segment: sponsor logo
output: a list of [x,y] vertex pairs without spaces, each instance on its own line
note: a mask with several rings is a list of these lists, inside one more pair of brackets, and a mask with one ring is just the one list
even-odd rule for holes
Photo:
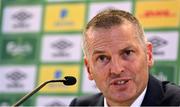
[[5,33],[13,33],[30,32],[36,32],[40,30],[41,20],[41,16],[42,10],[41,6],[35,5],[31,6],[9,6],[5,8],[4,7],[3,14],[3,19],[2,24],[3,22],[2,31]]
[[8,42],[6,48],[7,55],[8,54],[12,56],[26,56],[31,53],[32,53],[33,49],[32,51],[32,47],[31,44],[27,43],[22,44],[18,44],[14,41],[10,42]]
[[[138,1],[136,5],[136,11],[135,15],[138,17],[145,28],[156,28],[163,27],[161,28],[170,27],[177,27],[179,24],[180,16],[179,14],[180,10],[178,9],[179,7],[177,1]],[[152,7],[153,5],[153,9]],[[154,24],[155,23],[157,24]]]
[[24,80],[25,80],[26,76],[26,74],[22,72],[20,72],[22,71],[17,69],[12,72],[6,74],[7,81],[8,79],[10,81],[8,85],[7,83],[7,88],[20,88],[21,86],[21,88],[25,86],[20,82]]
[[[54,71],[53,75],[53,79],[63,79],[63,74],[62,70],[58,69]],[[62,87],[66,88],[65,85],[53,84],[49,84],[48,87],[53,88],[57,87],[56,88]]]
[[163,18],[172,17],[176,17],[176,14],[169,10],[147,10],[141,15],[139,16],[145,18],[158,17],[165,17]]
[[66,51],[69,50],[71,48],[72,48],[73,45],[71,41],[65,40],[61,40],[57,41],[54,41],[56,42],[52,44],[52,48],[55,48],[56,52],[57,51],[59,52],[53,53],[53,56],[58,57],[66,57],[64,56],[68,57],[70,54],[70,53]]
[[16,13],[12,14],[12,21],[13,19],[16,23],[12,26],[15,28],[23,28],[31,26],[27,23],[33,16],[30,12],[29,14],[28,11],[25,11],[21,10],[23,11],[19,11]]
[[163,55],[166,53],[163,51],[159,51],[159,49],[166,46],[167,44],[168,46],[168,41],[167,41],[164,39],[158,36],[154,36],[154,37],[148,39],[153,45],[154,49],[153,47],[153,54],[156,55]]
[[54,77],[56,79],[60,79],[62,76],[62,71],[61,70],[57,70],[56,72],[55,70]]
[[54,22],[54,26],[58,26],[56,27],[61,26],[72,26],[76,24],[72,21],[68,20],[65,19],[69,16],[68,15],[69,11],[66,9],[62,9],[61,11],[60,9],[59,16],[59,20],[63,20],[61,21]]
[[67,9],[62,9],[60,13],[60,18],[62,18],[62,19],[66,17],[67,17],[68,11]]
[[146,32],[146,34],[149,42],[150,41],[153,45],[153,55],[155,56],[153,56],[155,60],[177,60],[178,46],[178,32],[176,31],[162,31],[158,32]]
[[[62,31],[77,30],[81,30],[83,26],[85,17],[85,5],[81,3],[77,4],[53,4],[47,5],[46,9],[44,27],[45,31]],[[78,16],[77,14],[78,11]],[[53,15],[52,13],[53,11]]]
[[42,67],[41,65],[40,71],[39,84],[40,84],[45,81],[55,79],[64,79],[65,76],[75,76],[73,77],[77,78],[77,83],[74,85],[70,86],[66,86],[62,83],[51,83],[49,84],[41,90],[40,91],[40,92],[51,93],[70,93],[77,92],[79,84],[78,77],[79,79],[80,66],[78,65],[56,65],[58,66],[52,65],[46,65],[48,66],[43,65]]
[[5,61],[11,61],[20,62],[24,62],[24,60],[29,61],[31,61],[35,59],[36,47],[36,41],[37,43],[36,39],[32,38],[24,38],[20,37],[18,38],[5,39],[3,40],[4,44],[3,42],[2,56],[2,60]]
[[0,87],[0,92],[27,92],[31,91],[34,87],[35,83],[34,85],[35,77],[35,70],[36,70],[35,66],[29,65],[30,66],[20,65],[18,66],[0,66],[0,69],[1,73],[0,78],[1,78],[3,82],[2,87]]
[[81,40],[81,36],[79,35],[71,35],[73,36],[67,35],[47,35],[49,36],[44,36],[42,44],[42,48],[41,57],[43,62],[65,62],[80,61],[82,57],[81,56],[82,52],[81,51],[81,45],[80,47]]

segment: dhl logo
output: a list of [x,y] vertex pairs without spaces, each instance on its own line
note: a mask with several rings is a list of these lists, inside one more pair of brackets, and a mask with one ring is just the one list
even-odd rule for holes
[[165,10],[147,10],[141,15],[139,15],[140,17],[145,18],[160,17],[167,17],[165,18],[170,17],[176,17],[176,14],[171,11],[167,9],[163,9]]

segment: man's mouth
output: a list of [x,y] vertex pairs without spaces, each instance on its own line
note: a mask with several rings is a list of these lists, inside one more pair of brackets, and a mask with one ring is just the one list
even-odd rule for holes
[[119,81],[115,81],[114,84],[115,85],[122,85],[126,84],[129,80],[117,80]]
[[111,81],[111,85],[124,85],[130,81],[130,79],[129,78],[126,78],[122,79],[115,79]]

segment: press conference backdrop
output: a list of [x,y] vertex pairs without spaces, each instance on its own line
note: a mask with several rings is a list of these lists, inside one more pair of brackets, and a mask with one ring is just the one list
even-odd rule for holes
[[83,62],[83,54],[81,48],[82,31],[86,23],[98,12],[102,9],[109,7],[112,7],[128,11],[135,15],[141,22],[145,30],[145,35],[147,36],[148,40],[152,42],[154,47],[153,53],[155,61],[155,66],[151,69],[151,73],[161,80],[168,80],[177,84],[180,84],[180,55],[179,49],[180,43],[179,38],[180,34],[180,0],[2,0],[0,6],[0,81],[0,106],[6,106],[11,105],[18,100],[28,92],[32,91],[36,87],[46,80],[55,79],[63,79],[64,76],[69,75],[75,76],[77,79],[77,84],[69,87],[65,86],[60,83],[55,83],[47,85],[43,89],[28,100],[22,104],[26,106],[30,105],[37,106],[51,106],[68,105],[71,100],[75,97],[95,93],[99,91],[93,81],[88,81]]

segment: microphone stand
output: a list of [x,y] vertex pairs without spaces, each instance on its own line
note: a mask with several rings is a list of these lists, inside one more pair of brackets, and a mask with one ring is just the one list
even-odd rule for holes
[[41,84],[41,85],[37,87],[31,92],[26,95],[13,105],[13,107],[16,107],[23,103],[23,102],[34,94],[42,88],[47,84],[53,82],[65,82],[65,80],[51,80],[47,81]]

